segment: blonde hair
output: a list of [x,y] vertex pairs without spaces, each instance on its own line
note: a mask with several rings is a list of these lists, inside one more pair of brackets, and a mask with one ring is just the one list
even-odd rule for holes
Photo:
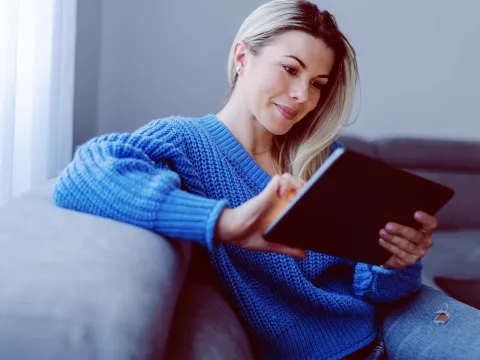
[[262,5],[247,17],[239,29],[232,46],[228,60],[228,78],[231,94],[235,87],[237,76],[234,60],[234,48],[236,43],[243,40],[253,55],[258,55],[262,49],[274,40],[276,36],[290,30],[298,30],[309,34],[321,40],[335,52],[335,62],[326,87],[322,91],[321,97],[315,109],[299,122],[285,135],[275,136],[274,141],[273,155],[275,168],[278,173],[288,172],[298,179],[308,180],[328,156],[330,152],[330,146],[336,138],[350,114],[353,104],[356,85],[358,78],[358,72],[355,51],[347,39],[339,30],[335,18],[328,11],[320,11],[316,5],[304,0],[273,0]]

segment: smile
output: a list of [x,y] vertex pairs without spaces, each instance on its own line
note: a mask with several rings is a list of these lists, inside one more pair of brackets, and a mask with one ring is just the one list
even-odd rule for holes
[[276,104],[275,105],[277,109],[284,118],[288,120],[292,120],[297,116],[298,112],[298,110]]

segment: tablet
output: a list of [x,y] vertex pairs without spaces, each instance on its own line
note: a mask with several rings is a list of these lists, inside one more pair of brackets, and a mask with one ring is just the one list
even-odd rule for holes
[[374,159],[347,148],[339,148],[334,151],[267,228],[263,235],[266,240],[373,265],[383,265],[393,255],[379,244],[379,232],[389,221],[419,229],[422,225],[414,220],[414,214],[418,209],[434,216],[454,195],[453,189],[390,165],[380,160]]

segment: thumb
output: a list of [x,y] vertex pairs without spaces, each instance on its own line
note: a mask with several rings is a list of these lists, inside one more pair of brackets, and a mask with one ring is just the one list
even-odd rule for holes
[[279,253],[298,258],[306,258],[307,256],[306,252],[303,249],[286,246],[278,243],[268,242],[266,242],[263,251]]
[[279,198],[278,192],[280,188],[280,175],[274,175],[263,191],[259,194],[258,199],[260,203],[259,206],[262,210],[270,208],[275,202]]

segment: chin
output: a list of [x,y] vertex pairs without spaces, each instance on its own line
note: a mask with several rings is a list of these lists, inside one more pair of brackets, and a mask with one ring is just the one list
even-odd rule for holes
[[267,130],[274,135],[284,135],[290,131],[290,130],[297,121],[295,120],[286,120],[278,113],[276,109],[274,109],[273,113],[269,112],[262,114],[264,116],[256,116],[254,115],[258,122]]
[[296,121],[287,121],[282,117],[275,114],[270,114],[263,117],[257,117],[257,119],[264,128],[274,135],[280,136],[281,135],[285,135],[292,128]]
[[268,124],[268,126],[265,126],[268,131],[273,134],[278,136],[285,135],[292,128],[293,124],[285,123],[287,124],[275,120]]

